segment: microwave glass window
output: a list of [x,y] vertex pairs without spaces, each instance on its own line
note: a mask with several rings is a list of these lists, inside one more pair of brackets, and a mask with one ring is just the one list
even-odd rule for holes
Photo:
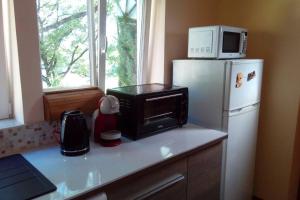
[[154,99],[156,98],[150,99],[146,99],[144,103],[144,123],[146,124],[150,122],[151,122],[168,118],[175,118],[176,116],[176,107],[178,100],[178,98],[174,97],[169,97],[171,98],[167,98],[156,100]]
[[225,53],[237,53],[239,52],[240,44],[240,33],[228,32],[225,31],[223,34],[223,47],[222,52]]

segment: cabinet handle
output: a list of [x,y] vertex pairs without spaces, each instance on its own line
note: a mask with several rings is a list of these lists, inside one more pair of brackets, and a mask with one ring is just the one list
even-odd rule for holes
[[152,186],[151,186],[139,194],[135,195],[137,196],[132,199],[136,200],[143,200],[151,196],[156,194],[165,189],[173,185],[174,185],[179,182],[184,180],[185,179],[184,175],[180,174],[176,174],[172,176],[165,179],[159,183]]

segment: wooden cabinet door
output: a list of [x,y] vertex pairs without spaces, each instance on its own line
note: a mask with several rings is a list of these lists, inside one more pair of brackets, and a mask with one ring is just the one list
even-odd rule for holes
[[222,154],[222,143],[217,144],[192,155],[188,159],[188,187],[187,192],[188,200],[216,200],[220,199],[220,188],[221,176]]

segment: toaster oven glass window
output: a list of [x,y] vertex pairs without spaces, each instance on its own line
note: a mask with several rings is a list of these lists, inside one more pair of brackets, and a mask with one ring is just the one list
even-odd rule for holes
[[225,53],[237,53],[239,52],[240,44],[240,33],[228,32],[225,31],[223,34],[223,47],[222,51]]
[[176,114],[177,110],[176,109],[177,105],[179,102],[178,96],[173,97],[163,96],[161,97],[155,98],[149,98],[145,100],[144,105],[144,124],[150,123],[151,122],[169,118],[176,118]]
[[[141,6],[144,0],[91,0],[85,1],[75,0],[71,1],[65,0],[36,0],[40,45],[41,70],[43,85],[43,89],[54,88],[65,88],[97,85],[108,88],[136,84],[137,82],[137,55],[139,55],[137,46],[139,38],[137,33],[139,27],[141,28],[143,6]],[[97,66],[101,66],[100,70]]]

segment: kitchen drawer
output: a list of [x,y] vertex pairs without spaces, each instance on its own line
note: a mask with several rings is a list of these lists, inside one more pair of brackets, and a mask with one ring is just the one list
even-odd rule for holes
[[163,200],[167,199],[186,200],[187,172],[187,163],[186,159],[182,159],[159,167],[148,170],[142,172],[130,179],[124,181],[120,181],[110,187],[106,192],[107,196],[109,200],[130,200],[134,199],[145,200]]

